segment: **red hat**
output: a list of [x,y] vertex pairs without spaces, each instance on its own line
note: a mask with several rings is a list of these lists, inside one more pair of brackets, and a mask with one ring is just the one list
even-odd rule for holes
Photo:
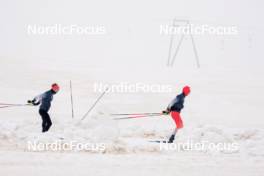
[[191,91],[189,86],[185,86],[182,91],[183,92],[185,96],[189,95],[190,91]]
[[53,85],[52,83],[51,89],[56,92],[58,92],[60,89],[59,85],[55,83]]

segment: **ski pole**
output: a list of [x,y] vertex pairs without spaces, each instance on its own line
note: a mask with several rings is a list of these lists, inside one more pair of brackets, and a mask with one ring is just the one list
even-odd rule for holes
[[85,114],[82,118],[81,121],[85,119],[87,116],[93,109],[96,105],[103,97],[105,95],[109,88],[107,88],[97,99],[87,112]]
[[73,100],[72,87],[72,83],[70,79],[70,92],[71,104],[72,114],[72,118],[74,118],[74,109]]
[[5,108],[12,107],[14,106],[0,106],[0,108]]
[[129,115],[158,115],[163,113],[122,113],[124,114],[121,113],[119,114],[111,114],[109,115],[116,116]]
[[4,103],[0,103],[0,107],[1,105],[8,106],[21,106],[30,105],[28,104],[14,104]]
[[126,117],[114,118],[114,120],[120,120],[131,119],[138,118],[151,117],[166,115],[164,114],[159,113],[161,114],[151,115],[140,115],[130,116]]
[[0,104],[0,108],[6,108],[13,107],[26,106],[31,106],[31,104],[19,104],[13,105],[15,104],[11,105],[6,105]]
[[[18,107],[18,106],[9,106],[7,105],[7,106],[0,106],[0,108],[12,108],[12,107]],[[19,107],[21,107],[19,106]]]

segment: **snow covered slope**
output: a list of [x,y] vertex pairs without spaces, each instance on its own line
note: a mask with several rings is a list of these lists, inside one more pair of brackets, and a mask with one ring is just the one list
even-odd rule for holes
[[[264,171],[264,128],[263,111],[264,99],[263,22],[263,2],[255,0],[237,1],[224,0],[218,1],[165,1],[144,1],[140,0],[126,1],[113,0],[109,1],[71,1],[49,0],[41,2],[34,0],[11,0],[0,2],[0,103],[24,104],[35,96],[49,89],[52,83],[57,82],[61,88],[60,92],[54,96],[50,113],[53,124],[50,130],[46,134],[41,133],[41,119],[38,113],[38,107],[24,106],[0,108],[0,176],[63,175],[63,176],[88,175],[126,175],[130,176],[191,175],[203,176],[212,175],[262,176]],[[234,35],[193,35],[194,43],[188,35],[184,38],[173,67],[166,67],[171,36],[161,33],[160,28],[165,25],[171,25],[174,18],[181,20],[189,20],[191,24],[198,26],[207,25],[213,27],[237,27],[238,33]],[[162,143],[169,138],[175,126],[170,116],[155,116],[125,120],[114,120],[113,113],[161,112],[185,85],[190,85],[192,92],[185,100],[185,107],[181,113],[185,127],[179,131],[173,144]],[[148,85],[170,86],[170,90],[162,93],[144,91],[132,92],[108,92],[84,120],[80,121],[101,93],[95,90],[96,84],[119,85],[123,83],[129,85],[143,84]],[[106,32],[101,35],[81,35],[29,34],[27,30],[30,25],[49,27],[55,25],[69,26],[74,25],[85,27],[103,26]],[[70,79],[73,85],[74,119],[71,114]],[[175,51],[180,35],[174,37],[173,51]],[[197,68],[196,61],[198,57],[201,67]],[[195,59],[194,45],[198,53]]]
[[[142,168],[141,174],[147,174],[158,175],[162,173],[160,166],[169,170],[164,172],[169,175],[180,171],[187,175],[197,171],[201,174],[208,174],[212,171],[217,170],[221,167],[227,168],[219,172],[227,175],[230,171],[236,175],[241,175],[242,170],[245,175],[259,175],[263,167],[264,155],[262,148],[264,141],[263,123],[261,106],[264,102],[261,92],[264,86],[262,70],[256,69],[246,74],[244,68],[236,68],[232,69],[218,68],[212,70],[204,68],[196,69],[171,69],[159,67],[153,68],[138,68],[137,72],[125,71],[130,68],[102,68],[98,69],[77,67],[70,71],[66,68],[44,67],[51,61],[42,61],[43,65],[38,67],[33,61],[26,63],[16,59],[1,59],[1,71],[6,74],[1,74],[1,101],[13,103],[24,103],[28,99],[49,88],[49,84],[55,80],[61,85],[62,89],[54,98],[51,114],[53,125],[50,131],[44,134],[40,133],[41,120],[36,107],[14,107],[1,109],[0,142],[0,149],[3,156],[0,163],[2,168],[0,172],[4,174],[21,172],[27,175],[32,166],[37,171],[41,170],[38,163],[47,162],[42,169],[56,173],[71,174],[74,169],[78,169],[80,174],[99,172],[97,164],[106,166],[100,175],[104,175],[110,169],[120,169],[120,175],[127,171],[134,173],[133,167]],[[192,93],[186,100],[186,106],[182,114],[184,121],[185,128],[179,132],[174,145],[159,144],[152,141],[161,140],[167,140],[175,125],[169,116],[154,117],[126,120],[113,120],[112,113],[159,112],[165,108],[170,100],[178,93],[185,84],[192,86]],[[146,93],[142,92],[128,93],[108,92],[84,121],[79,121],[100,94],[94,91],[94,84],[99,82],[112,84],[124,81],[129,83],[162,84],[172,86],[171,92],[161,93]],[[67,144],[72,142],[97,144],[102,142],[105,146],[102,150],[77,150],[55,151],[50,148],[40,151],[33,151],[28,148],[28,142],[34,142],[44,144],[52,143]],[[176,151],[175,144],[201,143],[205,142],[215,144],[237,145],[233,150],[217,150],[207,148],[203,150],[192,150],[191,146],[180,147]],[[72,119],[71,114],[69,80],[73,81],[73,89],[75,113],[76,118]],[[191,161],[197,161],[191,165],[194,170],[187,170],[185,165]],[[91,167],[86,172],[84,162]],[[52,168],[57,166],[64,171],[57,171]],[[56,157],[60,160],[59,164],[54,164]],[[229,163],[236,163],[232,168]],[[25,163],[22,170],[21,162]],[[28,156],[34,160],[27,160]],[[66,168],[65,165],[74,165]],[[167,75],[173,75],[173,79]]]

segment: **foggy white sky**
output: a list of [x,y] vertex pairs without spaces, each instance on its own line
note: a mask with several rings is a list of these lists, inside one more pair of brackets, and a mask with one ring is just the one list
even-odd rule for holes
[[[264,16],[263,7],[264,2],[257,0],[246,0],[242,1],[236,0],[213,0],[202,1],[190,0],[178,1],[174,0],[146,1],[139,0],[127,1],[108,0],[100,1],[89,1],[71,0],[67,1],[49,0],[44,1],[28,0],[23,1],[15,0],[0,0],[0,19],[1,23],[0,34],[0,53],[1,59],[13,58],[42,60],[40,59],[55,59],[58,61],[73,60],[90,65],[111,64],[129,64],[133,63],[165,65],[168,54],[170,37],[159,35],[160,25],[170,23],[174,17],[188,19],[198,24],[227,25],[233,25],[238,26],[239,32],[239,36],[226,36],[222,37],[212,36],[199,36],[195,37],[200,58],[203,65],[225,61],[237,63],[241,61],[246,63],[255,62],[260,62],[263,56],[261,43],[264,38],[262,33],[264,28],[262,17]],[[105,26],[107,34],[99,36],[31,36],[27,34],[27,25],[50,25],[57,24],[70,25],[74,24],[81,25],[101,25]],[[189,39],[186,39],[179,55],[179,61],[193,62],[193,54]]]

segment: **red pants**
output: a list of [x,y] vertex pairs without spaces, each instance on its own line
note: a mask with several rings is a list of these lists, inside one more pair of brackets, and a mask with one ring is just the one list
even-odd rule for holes
[[183,123],[179,112],[173,111],[171,112],[171,116],[174,121],[176,125],[177,130],[178,129],[183,128]]

